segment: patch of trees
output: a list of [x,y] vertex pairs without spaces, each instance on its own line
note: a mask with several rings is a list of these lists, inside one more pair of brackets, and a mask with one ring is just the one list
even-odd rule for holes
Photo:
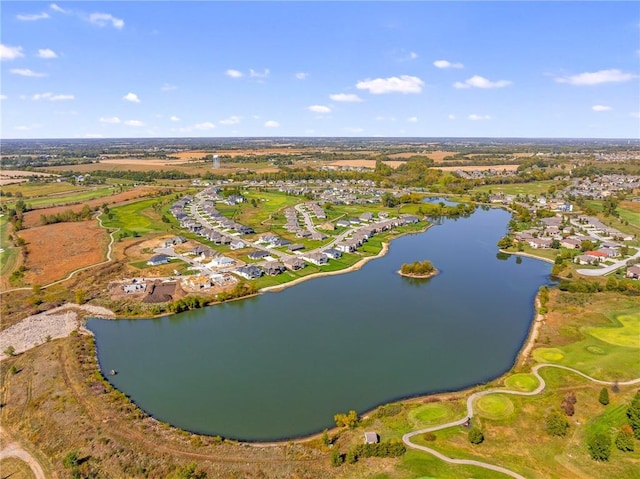
[[[129,170],[121,171],[115,171],[97,170],[92,172],[91,171],[91,176],[123,179],[139,182],[151,182],[162,179],[174,180],[179,179],[189,179],[193,176],[177,170],[164,170],[142,171],[133,171]],[[74,173],[68,172],[69,176]]]
[[379,457],[383,458],[388,457],[399,457],[406,453],[406,447],[399,439],[393,439],[393,440],[372,444],[360,444],[355,446],[348,451],[346,455],[346,462],[352,464],[356,462],[361,458],[374,457]]
[[372,417],[377,418],[391,417],[396,415],[400,413],[403,409],[402,403],[393,403],[391,404],[383,405],[377,408],[375,412],[372,415]]
[[64,222],[71,222],[84,221],[90,219],[93,211],[89,206],[85,204],[81,210],[76,212],[71,209],[66,210],[59,213],[54,214],[50,215],[41,215],[40,220],[42,225],[46,225]]
[[239,282],[232,290],[220,292],[217,296],[217,300],[222,302],[243,297],[252,295],[256,293],[257,289],[255,285],[249,283],[243,282]]
[[402,274],[415,275],[427,275],[432,273],[435,271],[435,267],[433,265],[430,261],[426,260],[427,261],[420,262],[416,261],[412,263],[406,263],[402,264],[401,271]]
[[177,313],[201,308],[209,304],[205,298],[192,296],[187,296],[186,298],[180,299],[169,304],[168,309],[170,312]]
[[558,411],[552,411],[545,419],[545,429],[549,435],[563,437],[567,435],[569,428],[569,424],[566,418]]
[[587,447],[590,454],[593,459],[597,461],[608,461],[611,453],[611,439],[609,435],[602,433],[598,433],[589,438],[587,442]]
[[577,401],[576,396],[574,392],[570,392],[565,395],[560,407],[563,412],[568,416],[573,416],[575,412],[575,405]]
[[558,286],[560,290],[572,293],[596,293],[606,291],[614,291],[632,295],[640,295],[640,282],[629,279],[622,279],[618,280],[612,277],[607,280],[606,284],[596,281],[590,281],[583,279],[573,280],[573,281],[566,279],[561,280]]
[[342,413],[334,414],[334,421],[338,427],[347,427],[351,429],[355,428],[359,424],[360,420],[359,416],[355,410],[350,410],[347,414]]
[[630,426],[636,439],[640,439],[640,390],[635,395],[630,404],[626,412],[627,419]]
[[476,427],[474,427],[468,431],[468,439],[470,443],[476,445],[481,444],[484,440],[484,435],[480,429]]

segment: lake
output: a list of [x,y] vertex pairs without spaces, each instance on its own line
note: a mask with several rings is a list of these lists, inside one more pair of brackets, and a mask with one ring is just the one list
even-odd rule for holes
[[[510,214],[500,209],[478,210],[468,218],[448,219],[422,233],[394,239],[386,256],[367,263],[361,270],[341,275],[314,279],[276,293],[268,293],[252,298],[153,320],[89,320],[87,327],[95,333],[99,364],[109,381],[157,419],[190,431],[252,441],[263,441],[303,436],[333,426],[333,414],[354,409],[361,413],[386,402],[418,395],[461,389],[496,378],[511,368],[526,337],[534,314],[534,298],[539,286],[550,283],[551,264],[529,258],[498,260],[496,243],[506,232]],[[402,263],[429,259],[441,274],[426,280],[403,278],[396,273]],[[112,369],[119,371],[114,377],[105,373]]]

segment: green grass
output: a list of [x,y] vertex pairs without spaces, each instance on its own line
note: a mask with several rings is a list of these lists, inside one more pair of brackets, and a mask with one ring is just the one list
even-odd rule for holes
[[132,232],[142,234],[157,231],[167,231],[170,227],[170,223],[163,223],[160,218],[161,215],[153,209],[153,205],[164,200],[162,198],[152,198],[109,209],[113,216],[113,219],[103,218],[103,226],[110,228],[120,228],[125,232]]
[[508,376],[505,380],[505,385],[507,389],[522,391],[532,391],[540,384],[537,378],[531,374],[527,373],[518,373]]
[[483,396],[477,399],[475,403],[475,408],[477,409],[477,413],[483,417],[496,420],[505,418],[514,413],[514,404],[508,396],[499,394],[490,394],[492,395]]
[[421,405],[408,413],[410,423],[416,428],[423,428],[435,424],[445,423],[456,418],[458,411],[454,411],[450,404],[439,402],[437,403],[432,403]]
[[8,277],[13,271],[17,265],[19,248],[14,247],[11,241],[9,241],[9,237],[11,228],[9,224],[7,215],[3,215],[0,219],[0,246],[4,251],[0,255],[0,272],[3,277]]
[[[51,196],[46,196],[28,199],[26,202],[31,208],[39,208],[57,206],[69,204],[81,203],[81,202],[112,195],[115,191],[113,188],[109,187],[100,188],[80,191],[72,194],[68,194]],[[15,201],[9,204],[11,205],[15,204]]]
[[[0,198],[0,202],[14,202],[18,199],[14,196],[18,194],[22,194],[22,198],[26,201],[32,198],[53,195],[59,195],[74,192],[80,192],[87,189],[81,186],[71,184],[67,182],[27,182],[25,183],[6,185],[2,187],[3,196]],[[4,196],[10,192],[13,196]]]
[[596,338],[611,344],[636,348],[640,348],[640,308],[639,310],[626,313],[620,313],[613,316],[613,320],[617,325],[609,327],[598,327],[588,328],[587,332]]
[[557,182],[553,180],[547,180],[543,181],[525,183],[494,185],[484,185],[476,187],[468,192],[471,194],[478,192],[488,192],[490,191],[495,194],[499,192],[510,195],[526,195],[524,194],[534,195],[546,194],[551,186],[555,186]]

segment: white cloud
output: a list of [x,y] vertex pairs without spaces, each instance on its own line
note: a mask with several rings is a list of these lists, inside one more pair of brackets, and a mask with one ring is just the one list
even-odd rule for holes
[[231,69],[229,69],[224,73],[228,76],[232,78],[239,78],[243,77],[243,73],[237,70]]
[[34,129],[39,128],[40,125],[34,124],[32,125],[20,125],[15,127],[14,129],[20,131],[29,131]]
[[612,110],[612,107],[604,105],[594,105],[593,107],[592,105],[592,110],[598,112],[608,111]]
[[249,74],[250,77],[255,78],[266,78],[268,77],[270,73],[269,69],[265,69],[263,73],[258,72],[254,71],[256,70],[250,69]]
[[446,60],[437,60],[433,62],[434,66],[441,69],[446,69],[450,68],[459,69],[464,68],[463,64],[458,62],[454,63],[450,62]]
[[174,115],[170,117],[170,120],[174,122],[177,122],[182,120],[177,116]]
[[106,26],[110,24],[117,29],[122,29],[124,26],[124,20],[117,18],[110,14],[104,13],[91,13],[88,18],[89,22],[102,27]]
[[493,82],[481,76],[476,75],[463,82],[458,82],[454,83],[454,87],[459,89],[468,88],[472,88],[470,87],[485,89],[507,87],[505,86],[511,85],[512,81],[501,80]]
[[307,109],[312,112],[319,113],[330,113],[332,109],[328,107],[323,105],[314,105],[307,107]]
[[362,102],[363,100],[356,94],[351,94],[339,93],[337,94],[332,94],[329,96],[331,100],[339,102]]
[[299,80],[303,80],[309,77],[309,73],[303,72],[299,72],[295,74],[295,78]]
[[364,131],[364,129],[359,127],[348,127],[344,129],[344,130],[351,133],[360,133]]
[[0,44],[0,60],[12,60],[18,58],[24,57],[23,48],[19,46],[14,47],[2,44]]
[[412,123],[416,123],[418,122],[418,118],[415,116],[408,118],[407,121]]
[[53,3],[50,5],[50,9],[51,9],[57,12],[66,14],[68,11],[58,6],[57,4]]
[[595,72],[587,72],[576,75],[565,77],[558,77],[554,80],[559,83],[565,83],[578,86],[589,85],[593,85],[605,83],[610,83],[625,82],[637,77],[638,76],[629,73],[625,73],[617,69],[610,69],[608,70],[602,70]]
[[177,89],[178,88],[174,85],[167,83],[165,83],[161,88],[162,91],[172,91]]
[[44,73],[35,72],[29,69],[11,69],[10,72],[17,75],[28,77],[44,77],[48,75]]
[[488,115],[484,115],[470,114],[468,117],[469,120],[477,121],[484,120],[490,120],[491,118],[492,117]]
[[412,52],[409,53],[409,59],[414,60],[418,58],[418,54],[417,53],[412,51]]
[[277,121],[271,120],[269,120],[264,123],[264,127],[271,128],[276,128],[280,126],[280,125]]
[[0,100],[6,100],[8,97],[6,95],[2,94],[0,94]]
[[49,15],[45,12],[41,12],[43,13],[33,14],[20,14],[16,15],[16,18],[21,21],[35,21],[49,18]]
[[125,125],[135,127],[141,127],[145,126],[145,123],[143,121],[137,120],[126,120],[124,123]]
[[455,120],[456,118],[457,117],[453,114],[449,114],[448,117],[449,120]]
[[37,56],[40,58],[47,59],[51,59],[58,58],[58,56],[53,50],[49,49],[39,49],[38,52]]
[[630,115],[631,116],[635,118],[640,118],[640,112],[631,112]]
[[137,94],[130,92],[121,98],[123,99],[123,100],[135,103],[140,103],[141,101],[137,95]]
[[420,78],[413,76],[403,75],[399,77],[381,78],[370,80],[361,81],[356,84],[356,88],[369,91],[372,94],[401,93],[405,94],[414,93],[420,93],[422,90],[422,86],[424,83]]
[[194,129],[199,130],[209,130],[215,128],[215,124],[214,124],[210,122],[201,122],[203,123],[199,123],[193,126]]
[[241,117],[236,116],[232,116],[230,117],[219,121],[220,124],[225,125],[234,125],[240,123]]
[[102,123],[111,124],[117,124],[121,123],[121,120],[117,117],[102,117],[98,120]]
[[72,94],[60,94],[56,95],[52,95],[49,99],[51,101],[63,101],[74,100],[75,96]]

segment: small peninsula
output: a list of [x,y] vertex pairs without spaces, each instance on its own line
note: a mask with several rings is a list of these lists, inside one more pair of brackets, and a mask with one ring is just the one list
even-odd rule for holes
[[398,272],[401,276],[413,278],[422,279],[430,278],[440,273],[433,265],[430,261],[426,260],[421,262],[417,261],[411,263],[403,263],[400,270]]

